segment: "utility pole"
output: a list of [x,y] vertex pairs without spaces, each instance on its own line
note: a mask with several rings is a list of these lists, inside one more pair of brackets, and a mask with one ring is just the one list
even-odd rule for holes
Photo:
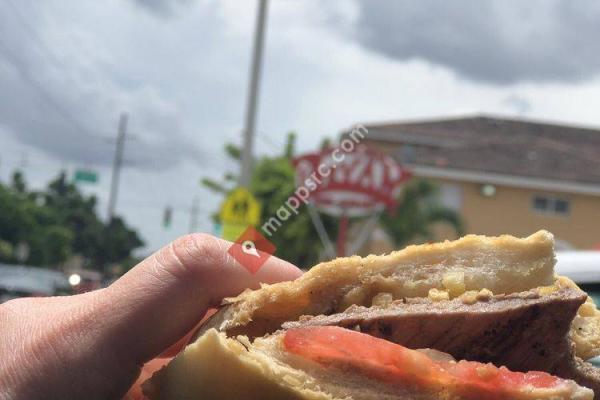
[[115,154],[112,169],[111,183],[108,206],[108,221],[110,222],[114,216],[118,191],[120,172],[122,165],[128,118],[127,113],[122,113],[119,120],[118,131]]
[[19,164],[19,169],[24,172],[25,172],[25,170],[29,165],[29,160],[28,153],[25,151],[21,153],[21,158]]
[[249,90],[248,93],[246,114],[243,135],[242,160],[240,178],[240,184],[247,187],[249,185],[252,169],[253,142],[255,130],[255,124],[258,100],[258,92],[263,48],[267,9],[267,0],[259,0],[259,5],[256,24],[251,65]]
[[196,195],[193,199],[192,206],[190,210],[190,212],[189,233],[193,233],[197,231],[198,220],[199,206],[199,199]]

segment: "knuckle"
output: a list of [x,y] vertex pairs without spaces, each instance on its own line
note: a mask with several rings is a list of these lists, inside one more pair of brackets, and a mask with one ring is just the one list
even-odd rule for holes
[[225,249],[223,249],[220,241],[213,236],[205,233],[193,233],[178,238],[173,243],[162,250],[159,255],[159,263],[171,273],[179,275],[181,273],[187,274],[189,273],[196,274],[205,267],[217,264],[222,260]]
[[207,259],[211,261],[218,258],[222,250],[218,240],[214,236],[204,233],[192,233],[184,236],[178,239],[173,246],[174,250],[184,262],[191,262],[195,263]]

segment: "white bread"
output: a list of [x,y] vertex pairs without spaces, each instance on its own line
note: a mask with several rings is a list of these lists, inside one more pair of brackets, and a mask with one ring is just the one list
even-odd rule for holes
[[[490,289],[494,294],[519,292],[538,287],[568,286],[574,284],[566,278],[558,279],[554,274],[553,236],[544,230],[522,239],[506,235],[495,237],[469,235],[459,240],[433,244],[411,246],[388,255],[340,258],[316,266],[296,281],[267,285],[256,291],[247,291],[227,303],[200,332],[200,338],[191,345],[166,368],[155,375],[146,387],[151,399],[226,399],[230,398],[261,399],[330,399],[333,393],[344,394],[333,386],[322,392],[323,382],[311,384],[311,376],[288,366],[262,351],[267,339],[259,339],[278,330],[283,322],[296,320],[303,315],[330,314],[343,311],[352,304],[370,306],[374,298],[383,293],[389,294],[393,299],[428,296],[431,289],[445,290],[452,298],[470,290]],[[572,335],[577,355],[585,359],[600,351],[600,314],[591,300],[582,307],[573,325]],[[238,335],[245,335],[251,338],[228,339]],[[258,339],[251,345],[253,337]]]

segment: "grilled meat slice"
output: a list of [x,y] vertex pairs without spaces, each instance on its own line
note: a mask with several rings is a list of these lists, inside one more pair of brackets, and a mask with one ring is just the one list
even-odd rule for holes
[[525,372],[534,370],[550,372],[564,378],[570,378],[595,390],[600,394],[600,373],[588,363],[574,357],[571,343],[568,337],[570,325],[579,307],[587,298],[586,294],[576,289],[565,288],[541,296],[537,290],[507,295],[484,296],[474,302],[466,302],[464,298],[442,301],[433,301],[427,298],[401,299],[382,307],[367,307],[352,306],[342,313],[325,316],[303,317],[297,321],[284,323],[282,329],[291,329],[308,326],[338,326],[352,329],[414,349],[430,348],[450,354],[458,360],[467,360],[492,363],[512,370]]

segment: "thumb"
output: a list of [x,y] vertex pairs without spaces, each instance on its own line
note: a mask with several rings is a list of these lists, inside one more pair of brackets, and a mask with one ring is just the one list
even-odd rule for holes
[[99,300],[104,306],[102,329],[106,335],[107,344],[118,353],[119,359],[135,361],[138,366],[157,355],[192,329],[209,307],[219,304],[223,297],[237,295],[246,288],[257,288],[262,283],[274,283],[279,281],[296,279],[302,272],[294,266],[275,257],[270,257],[256,273],[252,274],[242,267],[226,252],[233,243],[205,234],[191,234],[175,241],[139,264],[105,290]]

